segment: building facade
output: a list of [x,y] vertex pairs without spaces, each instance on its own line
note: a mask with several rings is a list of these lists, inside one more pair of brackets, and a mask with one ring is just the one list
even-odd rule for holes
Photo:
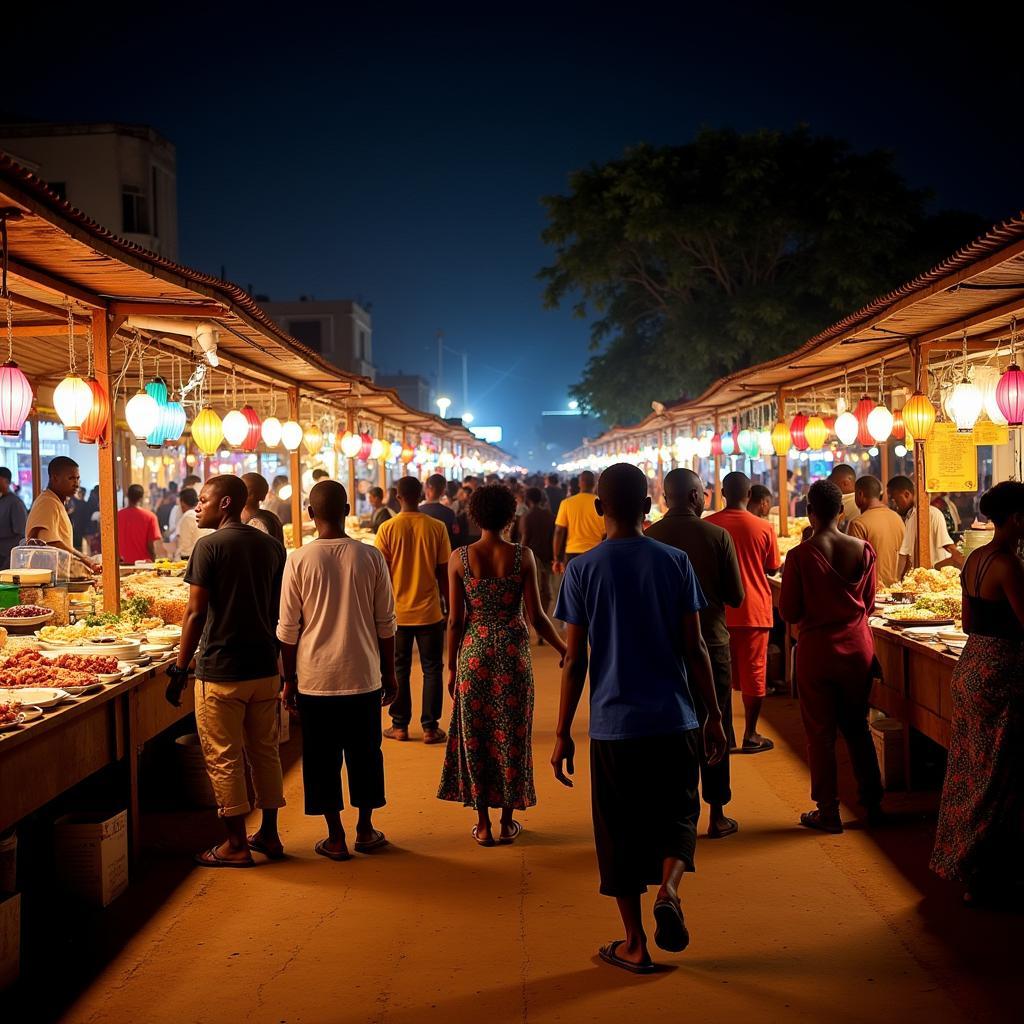
[[373,361],[372,334],[372,320],[370,312],[353,300],[319,300],[303,297],[293,302],[274,302],[257,296],[263,309],[291,336],[343,370],[375,380],[376,370]]
[[413,408],[429,413],[435,412],[433,397],[433,390],[429,381],[420,375],[400,373],[392,374],[378,374],[375,381],[378,385],[395,390],[402,401]]
[[85,124],[59,124],[21,122],[0,124],[0,150],[44,180],[55,192],[107,229],[171,260],[178,257],[178,227],[175,147],[148,126],[107,123]]

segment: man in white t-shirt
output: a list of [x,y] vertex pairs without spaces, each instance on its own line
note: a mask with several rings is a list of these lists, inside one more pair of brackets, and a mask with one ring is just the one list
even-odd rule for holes
[[310,491],[308,511],[319,537],[290,554],[284,570],[277,635],[281,643],[285,707],[299,710],[303,735],[303,780],[306,815],[324,815],[329,835],[315,845],[316,853],[337,861],[350,858],[340,814],[344,807],[339,770],[345,762],[351,803],[359,812],[354,851],[367,853],[387,845],[384,834],[373,827],[372,812],[385,804],[380,708],[390,704],[398,693],[394,659],[396,620],[391,578],[384,557],[377,549],[348,537],[343,526],[350,507],[344,486],[332,480],[322,480]]
[[857,479],[856,472],[852,466],[846,463],[840,463],[835,465],[828,478],[830,482],[836,484],[842,494],[843,512],[840,528],[843,532],[848,532],[849,526],[861,514],[856,502],[855,488]]
[[[901,579],[914,564],[917,535],[917,516],[915,506],[915,491],[913,482],[906,476],[896,476],[887,483],[888,498],[895,509],[903,517],[906,524],[906,531],[900,553],[897,577]],[[949,535],[943,515],[936,507],[929,505],[929,552],[931,568],[941,568],[948,565],[962,566],[963,558]]]

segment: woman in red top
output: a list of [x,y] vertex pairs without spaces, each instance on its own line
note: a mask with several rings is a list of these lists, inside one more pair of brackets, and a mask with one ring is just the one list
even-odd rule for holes
[[841,533],[837,525],[842,509],[842,494],[834,483],[819,480],[808,492],[808,509],[813,535],[789,553],[783,574],[780,611],[785,621],[800,627],[795,663],[801,711],[807,736],[813,798],[819,809],[800,815],[803,826],[833,833],[841,833],[835,750],[837,732],[843,733],[869,821],[881,818],[882,782],[867,720],[874,653],[868,618],[873,607],[876,585],[875,553],[868,543]]

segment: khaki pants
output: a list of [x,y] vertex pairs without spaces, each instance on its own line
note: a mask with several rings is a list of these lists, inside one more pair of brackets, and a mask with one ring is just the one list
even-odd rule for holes
[[251,809],[246,788],[245,759],[249,760],[257,807],[265,809],[284,807],[283,781],[278,744],[278,717],[280,678],[275,676],[238,682],[224,683],[195,679],[195,712],[198,730],[207,770],[217,802],[219,815],[223,817],[248,814]]

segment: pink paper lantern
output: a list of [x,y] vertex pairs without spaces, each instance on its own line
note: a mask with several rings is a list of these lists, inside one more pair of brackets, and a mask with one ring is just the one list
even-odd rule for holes
[[1008,367],[999,380],[995,391],[996,404],[1010,426],[1021,426],[1024,421],[1024,371],[1014,362]]
[[12,359],[0,366],[0,435],[14,437],[19,435],[32,407],[33,395],[28,379]]

